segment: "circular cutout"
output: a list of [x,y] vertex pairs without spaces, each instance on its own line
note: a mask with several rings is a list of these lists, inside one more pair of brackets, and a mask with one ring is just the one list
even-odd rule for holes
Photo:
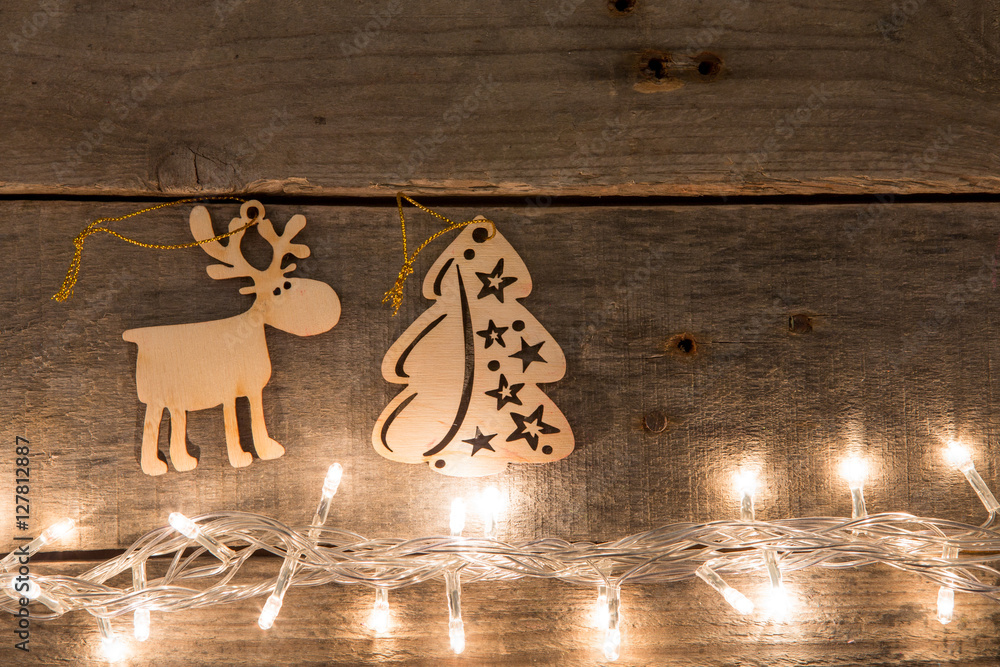
[[553,451],[551,446],[547,445],[544,445],[542,449],[543,454],[548,455],[550,455]]
[[446,464],[444,460],[440,460],[435,461],[435,467],[440,469],[441,468],[445,467]]
[[614,14],[624,15],[632,12],[635,8],[636,0],[609,0],[608,5],[609,10]]
[[256,219],[259,213],[258,208],[252,206],[247,209],[246,213],[249,219],[252,220]]
[[292,286],[290,282],[288,281],[287,280],[284,284],[284,288],[287,290],[291,288]]
[[464,253],[464,257],[466,260],[470,260],[474,259],[475,255],[475,251],[471,249],[467,249]]
[[516,331],[522,331],[525,327],[525,323],[521,320],[515,320],[512,324],[512,328]]
[[482,227],[478,227],[473,231],[472,236],[473,240],[478,243],[482,243],[486,241],[489,237],[489,233],[486,228]]
[[280,295],[281,291],[281,289],[279,288],[275,288],[273,292],[274,295]]
[[499,361],[495,360],[493,360],[488,363],[488,367],[490,371],[495,371],[499,370],[500,366],[500,365]]

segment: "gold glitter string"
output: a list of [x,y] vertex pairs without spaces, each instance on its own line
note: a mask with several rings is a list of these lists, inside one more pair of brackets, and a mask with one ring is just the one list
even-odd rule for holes
[[98,232],[105,232],[125,242],[148,249],[163,250],[185,249],[220,240],[245,230],[254,225],[260,220],[256,217],[238,229],[208,239],[180,244],[167,245],[146,243],[129,238],[105,226],[100,226],[104,223],[121,221],[163,208],[187,203],[217,201],[233,201],[245,203],[244,199],[233,196],[214,196],[208,197],[188,198],[160,204],[121,216],[100,218],[92,222],[72,240],[75,248],[72,261],[59,291],[51,297],[54,301],[64,301],[71,297],[77,280],[81,265],[83,246],[87,237]]
[[[426,246],[439,237],[449,232],[477,222],[486,222],[492,226],[492,231],[487,238],[492,239],[496,233],[496,225],[492,220],[484,219],[456,222],[420,204],[416,201],[400,192],[396,196],[402,234],[403,256],[403,263],[393,287],[385,293],[382,300],[383,304],[390,302],[393,308],[393,317],[397,314],[403,299],[403,290],[406,280],[413,271],[413,264],[419,254]],[[431,215],[446,223],[448,226],[435,233],[427,239],[413,252],[412,256],[408,254],[406,224],[403,209],[403,199],[422,211]]]

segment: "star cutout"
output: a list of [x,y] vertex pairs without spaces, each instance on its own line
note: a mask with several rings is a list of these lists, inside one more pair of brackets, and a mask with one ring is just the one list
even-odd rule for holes
[[529,345],[522,337],[521,342],[521,350],[508,356],[515,358],[519,358],[523,365],[522,372],[526,371],[530,364],[536,361],[546,363],[545,359],[538,353],[545,341],[540,342],[534,345]]
[[486,391],[485,394],[497,400],[497,411],[501,410],[507,403],[513,403],[517,405],[522,405],[521,401],[516,394],[524,387],[524,383],[509,385],[505,376],[501,373],[499,387],[494,390]]
[[481,299],[491,294],[497,297],[500,303],[504,303],[504,297],[503,290],[518,279],[512,276],[506,277],[502,276],[504,261],[501,257],[498,261],[492,273],[476,272],[476,274],[483,284],[482,288],[477,298]]
[[498,434],[484,435],[481,430],[477,425],[476,430],[476,435],[474,438],[463,440],[463,442],[471,444],[473,448],[470,456],[474,456],[479,449],[485,449],[495,452],[494,448],[489,444],[490,440]]
[[543,411],[544,406],[540,405],[529,417],[512,412],[510,414],[516,426],[515,431],[508,436],[506,440],[508,442],[523,439],[528,443],[532,450],[536,450],[538,445],[540,434],[550,434],[560,432],[559,429],[542,421]]
[[492,319],[490,320],[487,328],[480,331],[476,331],[477,335],[482,336],[485,340],[485,348],[489,349],[494,342],[498,343],[501,347],[505,347],[505,344],[501,336],[507,331],[508,327],[497,327]]

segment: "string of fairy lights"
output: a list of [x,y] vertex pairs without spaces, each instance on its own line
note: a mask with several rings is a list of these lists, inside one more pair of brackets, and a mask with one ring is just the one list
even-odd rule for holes
[[[866,463],[860,458],[845,459],[841,471],[852,497],[852,518],[812,517],[759,522],[754,505],[760,481],[752,470],[736,471],[733,482],[740,501],[740,520],[672,524],[604,544],[574,543],[552,538],[510,544],[497,539],[502,504],[499,492],[491,487],[478,497],[485,532],[482,537],[465,536],[466,503],[459,497],[451,506],[450,535],[409,539],[372,539],[325,525],[344,470],[335,462],[326,474],[317,511],[308,527],[297,529],[263,515],[219,511],[192,519],[172,512],[167,526],[147,533],[121,554],[76,577],[30,573],[30,556],[73,531],[75,522],[65,518],[0,560],[0,586],[8,594],[0,606],[21,620],[27,607],[32,619],[50,619],[75,611],[86,611],[97,619],[104,655],[110,663],[127,659],[130,647],[112,628],[112,619],[131,614],[134,639],[142,643],[154,636],[152,614],[183,611],[267,596],[257,623],[263,631],[271,628],[280,614],[286,593],[292,586],[365,585],[374,591],[369,631],[381,636],[391,631],[390,591],[425,582],[444,582],[449,618],[448,633],[451,650],[460,655],[466,648],[461,599],[463,584],[537,577],[597,589],[597,626],[601,628],[604,658],[615,661],[621,652],[621,586],[678,582],[698,578],[714,589],[741,615],[757,614],[754,602],[726,581],[735,576],[767,576],[768,587],[767,614],[785,617],[796,604],[783,584],[783,574],[815,567],[844,568],[880,563],[927,578],[940,585],[935,615],[942,625],[953,621],[955,592],[978,593],[1000,601],[1000,569],[1000,533],[992,530],[1000,505],[977,471],[967,447],[952,441],[944,451],[951,466],[962,472],[990,515],[982,526],[900,513],[868,514],[865,503]],[[282,558],[278,576],[253,583],[234,583],[238,571],[259,550]],[[162,576],[147,580],[147,563],[154,558],[167,569]],[[111,585],[113,580],[130,572],[132,585]]]

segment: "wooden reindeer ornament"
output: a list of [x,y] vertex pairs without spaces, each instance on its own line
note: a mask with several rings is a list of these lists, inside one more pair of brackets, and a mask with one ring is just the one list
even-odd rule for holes
[[531,313],[518,301],[530,294],[532,282],[526,266],[507,240],[486,221],[468,224],[431,267],[423,283],[423,297],[434,301],[387,351],[381,367],[385,380],[406,386],[383,411],[373,430],[372,445],[379,454],[394,461],[429,464],[435,472],[455,476],[481,476],[501,472],[509,462],[540,463],[562,459],[574,450],[574,438],[568,422],[557,406],[537,385],[562,379],[567,364],[560,346]]
[[[338,323],[341,307],[337,294],[328,284],[315,280],[286,276],[297,268],[294,262],[282,268],[283,256],[309,257],[309,247],[291,242],[307,223],[303,215],[291,217],[279,237],[258,201],[251,200],[241,205],[241,216],[230,221],[229,231],[237,230],[257,218],[259,234],[272,245],[273,259],[266,270],[258,270],[243,258],[240,246],[244,231],[233,233],[225,245],[219,240],[200,245],[207,254],[222,263],[207,266],[208,275],[217,280],[250,276],[254,285],[241,288],[240,293],[257,295],[251,309],[237,316],[213,321],[125,330],[123,339],[138,344],[136,379],[139,400],[147,405],[141,452],[141,468],[147,475],[163,475],[168,468],[158,456],[158,433],[163,410],[168,408],[171,417],[170,460],[178,471],[194,470],[198,462],[186,449],[186,412],[223,406],[228,457],[234,468],[250,465],[253,456],[240,448],[235,402],[240,395],[249,399],[254,447],[261,459],[274,459],[284,454],[284,448],[268,436],[262,405],[262,390],[270,378],[271,368],[265,337],[265,324],[302,337],[326,332]],[[198,205],[190,213],[190,228],[197,242],[215,237],[208,209]]]

